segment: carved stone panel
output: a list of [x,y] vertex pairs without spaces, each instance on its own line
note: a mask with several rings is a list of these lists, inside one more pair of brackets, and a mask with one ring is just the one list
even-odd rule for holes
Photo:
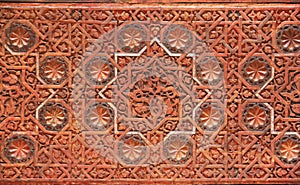
[[45,183],[67,183],[146,184],[155,183],[159,184],[244,183],[300,183],[300,9],[299,4],[254,4],[237,6],[232,4],[220,5],[214,4],[170,5],[86,4],[15,4],[0,3],[0,184],[7,184],[20,181],[34,184]]

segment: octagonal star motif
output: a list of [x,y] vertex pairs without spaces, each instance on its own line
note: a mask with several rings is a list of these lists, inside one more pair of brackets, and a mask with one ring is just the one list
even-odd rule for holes
[[[82,131],[107,135],[113,142],[114,151],[118,161],[126,166],[146,164],[157,164],[165,160],[178,165],[184,165],[191,158],[190,151],[194,145],[192,138],[189,146],[178,146],[173,142],[170,152],[158,154],[158,150],[163,150],[170,135],[189,136],[200,133],[212,133],[222,126],[224,120],[217,117],[223,117],[223,111],[218,112],[212,119],[207,117],[210,112],[214,112],[215,108],[202,110],[203,115],[201,120],[195,116],[197,107],[202,106],[213,92],[212,88],[222,88],[223,64],[209,53],[199,56],[199,49],[208,52],[208,48],[204,43],[200,42],[198,36],[183,25],[170,25],[162,24],[153,31],[152,24],[133,22],[121,26],[112,32],[110,37],[100,38],[91,48],[91,53],[87,53],[83,63],[86,82],[85,86],[95,85],[91,79],[97,79],[99,83],[94,87],[99,96],[103,98],[111,110],[112,116],[107,127],[99,130],[94,127],[85,119],[86,124],[91,130],[85,130],[81,126]],[[126,146],[122,140],[133,135],[134,135],[144,144],[142,148],[149,150],[149,158],[141,161],[141,146],[133,140],[129,140]],[[93,58],[98,57],[106,58],[105,65],[98,65],[89,67]],[[108,52],[103,41],[108,38],[116,42]],[[73,96],[82,98],[88,94],[78,86],[78,92]],[[194,88],[200,88],[207,93],[203,96],[196,92]],[[87,99],[90,106],[97,101],[88,95]],[[178,40],[174,37],[178,31],[184,35]],[[106,144],[98,143],[97,148],[106,148]],[[93,122],[103,122],[93,118]],[[91,69],[95,69],[95,73],[90,73]],[[76,119],[82,121],[79,114]],[[86,114],[89,108],[84,107]],[[210,61],[214,61],[213,65],[209,65]],[[201,68],[204,63],[208,65]],[[214,96],[218,99],[223,97]],[[147,34],[142,33],[147,30]],[[196,74],[201,71],[201,75]],[[202,124],[198,124],[199,119]],[[79,93],[85,95],[79,96]],[[107,95],[108,90],[110,95]]]
[[[196,104],[194,94],[188,91],[192,89],[193,83],[187,84],[186,82],[178,83],[182,81],[178,76],[188,76],[184,67],[178,65],[176,61],[180,56],[180,54],[172,54],[159,40],[155,39],[151,42],[150,47],[143,47],[138,54],[122,53],[116,53],[115,58],[117,63],[121,61],[125,55],[127,58],[132,57],[133,61],[129,63],[117,74],[118,78],[114,82],[114,92],[119,92],[122,94],[113,97],[115,104],[119,121],[131,128],[131,132],[139,132],[153,144],[162,141],[158,141],[153,137],[154,133],[164,136],[172,132],[176,132],[175,129],[180,122],[183,115],[192,115],[192,109],[188,111],[181,108],[185,103],[181,104],[181,99],[186,98],[190,99],[186,103],[190,103],[195,106]],[[164,53],[167,55],[161,56],[155,52]],[[186,56],[192,58],[192,55]]]

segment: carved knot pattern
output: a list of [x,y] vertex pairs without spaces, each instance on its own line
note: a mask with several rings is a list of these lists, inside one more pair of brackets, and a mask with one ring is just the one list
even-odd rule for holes
[[221,67],[219,62],[217,61],[215,57],[206,57],[200,61],[196,66],[197,78],[202,84],[207,85],[216,85],[216,83],[220,82],[220,79],[222,79],[222,67]]
[[197,117],[196,115],[198,125],[204,130],[213,131],[219,128],[219,126],[223,123],[224,119],[223,117],[224,111],[215,103],[204,103],[204,104],[200,106],[198,111],[196,113]]
[[120,48],[125,52],[138,52],[141,48],[145,46],[147,38],[147,34],[145,30],[142,25],[136,24],[131,24],[122,28],[119,32],[118,39],[118,43],[117,41],[119,48]]
[[297,163],[295,162],[299,161],[300,151],[300,141],[298,137],[294,135],[288,135],[290,136],[285,136],[283,137],[275,144],[276,148],[276,152],[284,162],[289,163]]
[[270,112],[269,110],[264,104],[260,103],[251,103],[246,106],[246,107],[243,114],[244,118],[243,118],[245,126],[251,130],[262,130],[267,126],[270,124]]
[[247,81],[249,84],[254,85],[262,85],[270,78],[271,74],[271,69],[268,63],[261,57],[252,57],[246,61],[243,67],[243,76]]
[[108,104],[104,103],[96,103],[92,105],[86,110],[85,116],[85,120],[86,124],[90,127],[91,130],[105,130],[109,128],[113,123],[113,118],[114,118],[113,114],[114,114],[112,109]]
[[191,33],[188,29],[181,25],[171,25],[165,32],[163,40],[163,42],[170,51],[174,53],[179,53],[184,52],[186,51],[193,46],[194,38]]
[[[160,116],[166,114],[171,116],[169,117],[178,117],[179,111],[177,108],[179,107],[178,102],[179,104],[179,96],[175,89],[170,82],[155,76],[151,76],[148,78],[142,79],[137,82],[136,83],[131,91],[130,95],[131,105],[130,105],[133,116],[143,118],[149,119],[149,122],[155,122]],[[156,98],[157,96],[162,98]],[[165,114],[162,113],[165,112]]]
[[6,141],[4,152],[5,157],[8,158],[11,163],[24,163],[28,161],[33,157],[34,151],[34,146],[33,142],[29,137],[20,135],[15,135]]
[[169,158],[170,163],[177,164],[181,164],[186,162],[192,155],[192,144],[186,136],[182,135],[171,135],[166,141],[164,147],[163,152],[164,150],[164,155]]
[[39,120],[42,125],[48,130],[53,131],[59,131],[67,124],[68,118],[67,111],[63,105],[59,103],[49,102],[47,102],[39,111]]
[[41,78],[48,84],[58,85],[62,83],[67,77],[67,65],[66,63],[62,58],[58,57],[46,57],[40,64],[39,69]]
[[277,34],[277,44],[280,49],[284,52],[292,53],[293,52],[298,52],[300,49],[300,26],[298,25],[285,25],[284,27],[280,28],[280,29]]
[[9,48],[14,52],[26,52],[30,49],[32,48],[36,41],[36,36],[35,34],[30,27],[24,24],[18,22],[14,22],[10,24],[10,26],[5,31],[6,43]]
[[121,142],[118,143],[118,148],[119,148],[118,152],[118,156],[127,164],[132,164],[136,165],[141,164],[142,161],[146,159],[148,154],[145,142],[139,137],[138,137],[134,135],[130,136],[131,135],[128,135],[123,138],[122,138]]
[[90,81],[96,85],[105,84],[110,81],[113,77],[114,75],[114,71],[113,67],[111,63],[107,61],[107,58],[103,57],[96,57],[87,63],[86,68],[86,76]]

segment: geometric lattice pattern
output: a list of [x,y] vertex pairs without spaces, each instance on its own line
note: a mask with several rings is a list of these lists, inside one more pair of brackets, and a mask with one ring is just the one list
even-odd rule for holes
[[300,183],[300,7],[292,4],[262,6],[258,5],[236,6],[185,5],[181,6],[163,5],[159,7],[136,5],[86,5],[82,6],[58,4],[53,6],[29,5],[14,7],[0,3],[0,182],[31,181],[72,182],[147,183],[151,182],[164,183],[243,183],[247,182],[270,183]]

